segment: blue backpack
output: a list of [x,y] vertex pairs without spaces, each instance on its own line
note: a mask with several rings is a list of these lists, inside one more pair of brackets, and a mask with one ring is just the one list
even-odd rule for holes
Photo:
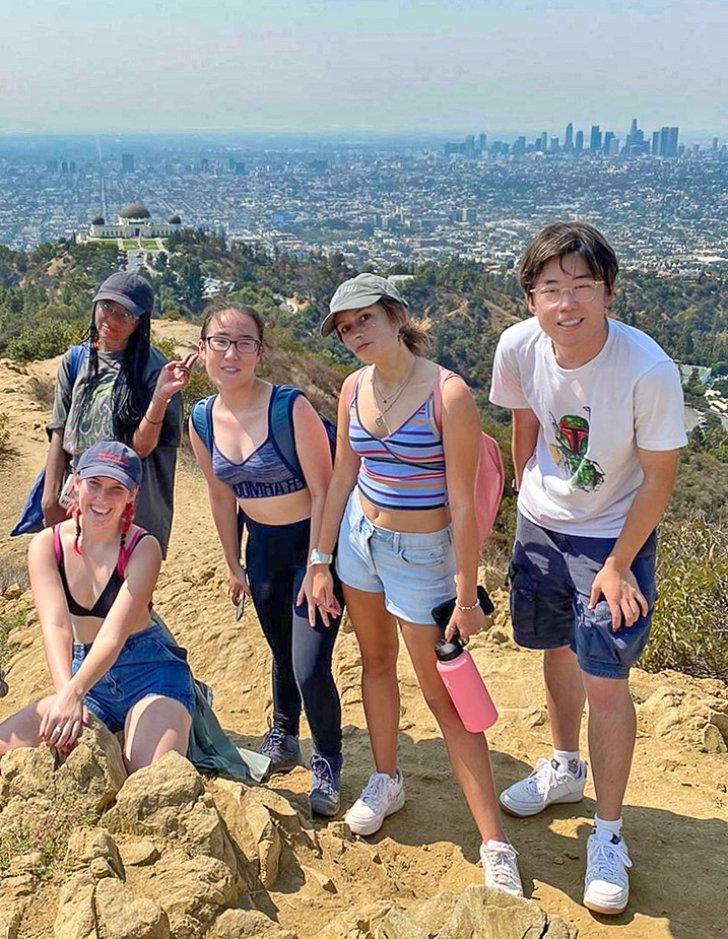
[[[11,537],[41,531],[44,526],[41,502],[45,481],[45,466],[37,477],[22,509],[20,518],[11,532]],[[82,366],[86,359],[89,351],[89,342],[72,346],[69,364],[69,375],[70,387],[72,391]]]
[[[272,405],[270,409],[270,425],[269,432],[282,459],[291,472],[301,476],[302,472],[295,445],[293,421],[293,408],[296,398],[303,393],[297,388],[288,385],[274,386]],[[194,429],[207,448],[211,453],[212,447],[212,409],[217,395],[215,394],[197,402],[193,408],[191,418]],[[326,418],[319,415],[326,431],[333,461],[336,447],[336,426]]]

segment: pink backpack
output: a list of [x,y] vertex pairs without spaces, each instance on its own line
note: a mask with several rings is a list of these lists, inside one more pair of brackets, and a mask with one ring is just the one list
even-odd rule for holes
[[[496,440],[483,432],[480,434],[479,458],[475,481],[475,506],[480,546],[485,543],[493,528],[503,493],[504,488],[505,472],[501,451]],[[449,378],[456,377],[455,373],[440,366],[439,379],[434,389],[434,420],[438,429],[442,434],[442,387]]]
[[[480,547],[485,543],[493,528],[504,490],[505,473],[502,455],[497,441],[481,431],[480,439],[478,467],[476,473],[474,498]],[[442,387],[447,380],[453,377],[458,377],[456,373],[439,366],[439,379],[433,391],[433,417],[438,430],[442,435]],[[357,383],[354,375],[359,376],[363,369],[347,377],[342,389],[349,407],[352,403]]]

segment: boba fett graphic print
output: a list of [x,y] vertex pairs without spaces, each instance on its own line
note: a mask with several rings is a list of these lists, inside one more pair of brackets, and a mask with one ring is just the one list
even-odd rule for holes
[[590,427],[589,420],[591,409],[586,406],[583,410],[586,416],[567,414],[558,419],[551,413],[551,420],[554,437],[554,442],[548,445],[555,463],[569,481],[572,487],[586,492],[599,489],[606,477],[599,464],[587,457]]

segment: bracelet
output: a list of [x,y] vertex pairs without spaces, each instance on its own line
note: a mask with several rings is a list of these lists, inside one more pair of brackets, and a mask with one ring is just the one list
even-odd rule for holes
[[158,426],[164,423],[164,417],[162,420],[158,421],[154,421],[150,419],[146,413],[145,412],[144,419],[150,424],[156,426]]
[[170,400],[169,398],[165,399],[158,396],[154,393],[153,393],[152,397],[152,401],[162,401],[165,407],[165,409],[168,405]]
[[475,603],[471,605],[463,605],[456,601],[455,606],[459,611],[464,612],[471,611],[479,607],[479,599],[476,597]]

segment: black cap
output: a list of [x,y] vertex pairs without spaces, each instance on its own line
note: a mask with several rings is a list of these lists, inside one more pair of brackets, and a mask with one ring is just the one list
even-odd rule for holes
[[151,316],[154,304],[154,292],[150,283],[138,274],[125,271],[119,271],[106,279],[101,285],[93,299],[93,303],[106,299],[116,301],[130,313],[139,317],[145,314]]
[[449,641],[443,639],[437,642],[435,646],[435,652],[436,656],[439,661],[451,661],[457,658],[465,651],[459,637],[455,636]]

